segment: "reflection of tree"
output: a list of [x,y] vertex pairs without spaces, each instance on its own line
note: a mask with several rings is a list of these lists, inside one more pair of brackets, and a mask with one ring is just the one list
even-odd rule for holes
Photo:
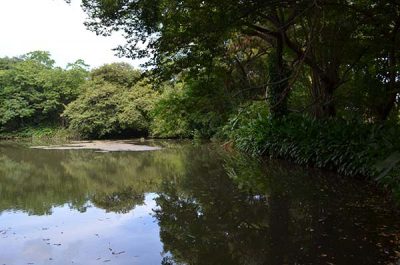
[[98,206],[110,211],[119,211],[123,212],[143,202],[144,194],[150,192],[155,192],[161,181],[161,176],[174,175],[180,175],[183,168],[182,161],[185,157],[185,151],[181,149],[165,150],[161,152],[115,153],[100,153],[84,150],[40,150],[24,148],[18,145],[11,145],[1,144],[0,149],[0,213],[4,210],[20,210],[39,215],[50,213],[52,207],[68,203],[71,207],[80,211],[86,211],[87,201],[92,200]]
[[[155,214],[160,226],[160,235],[164,245],[164,252],[170,254],[172,258],[167,257],[165,264],[327,264],[378,264],[392,261],[395,247],[393,231],[400,231],[395,218],[390,218],[385,210],[379,207],[380,202],[372,200],[368,205],[364,203],[365,194],[360,193],[360,189],[366,189],[338,179],[336,175],[308,171],[279,162],[270,162],[263,164],[242,157],[221,159],[216,158],[211,152],[197,152],[186,166],[185,175],[178,180],[164,179],[157,201],[158,207]],[[384,229],[386,236],[380,234]]]
[[121,191],[110,193],[112,194],[95,194],[92,198],[93,203],[96,207],[105,209],[109,211],[120,213],[127,213],[133,209],[138,205],[143,205],[145,195],[143,193],[137,194],[134,192],[133,188],[128,188]]
[[85,211],[89,200],[96,206],[106,210],[124,213],[143,203],[145,192],[159,192],[155,214],[160,226],[160,233],[166,255],[162,264],[329,264],[367,264],[390,263],[396,246],[395,234],[399,231],[398,218],[390,211],[384,209],[385,204],[365,187],[356,181],[350,182],[331,174],[302,169],[285,163],[273,161],[263,163],[240,156],[229,156],[215,152],[219,150],[206,145],[197,147],[189,146],[178,148],[174,146],[159,152],[121,153],[97,153],[90,151],[69,151],[31,150],[16,146],[10,147],[0,144],[0,211],[14,209],[36,214],[48,214],[53,206],[69,203],[75,209]]
[[[269,236],[265,232],[268,225],[268,205],[266,196],[249,196],[245,193],[241,192],[225,174],[221,165],[222,161],[209,152],[198,152],[198,156],[191,161],[185,177],[178,183],[168,180],[164,181],[162,185],[162,191],[157,199],[158,208],[156,215],[161,229],[160,234],[164,243],[165,251],[171,253],[176,262],[192,264],[237,264],[244,262],[251,264],[257,264],[265,258],[262,252],[253,252],[260,248],[260,242],[266,242]],[[264,244],[261,248],[267,247]]]

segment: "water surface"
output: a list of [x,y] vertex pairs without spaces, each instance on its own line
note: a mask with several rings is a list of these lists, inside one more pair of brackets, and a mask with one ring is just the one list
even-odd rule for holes
[[28,144],[0,142],[0,264],[211,264],[396,264],[400,259],[400,218],[380,192],[360,181],[346,179],[330,173],[303,168],[279,161],[260,161],[224,151],[217,146],[208,144],[197,146],[191,144],[165,141],[144,143],[151,146],[162,146],[161,150],[138,152],[97,152],[93,150],[49,150],[31,149]]

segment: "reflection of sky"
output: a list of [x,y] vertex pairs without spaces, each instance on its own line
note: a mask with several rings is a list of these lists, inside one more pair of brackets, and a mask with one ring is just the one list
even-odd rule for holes
[[145,204],[136,208],[127,214],[106,213],[104,210],[93,207],[88,208],[84,214],[75,210],[71,210],[67,205],[53,209],[53,214],[46,216],[29,216],[25,213],[17,212],[3,212],[0,216],[0,264],[14,265],[25,264],[80,264],[84,265],[99,264],[160,264],[161,259],[162,245],[159,238],[159,228],[151,214],[156,205],[154,199],[156,194],[147,194]]

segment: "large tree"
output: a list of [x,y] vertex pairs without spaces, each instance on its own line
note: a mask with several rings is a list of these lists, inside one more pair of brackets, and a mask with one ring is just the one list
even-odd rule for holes
[[[117,49],[121,54],[133,58],[152,57],[151,62],[159,72],[169,76],[184,69],[199,70],[210,66],[215,58],[225,53],[233,36],[239,34],[257,37],[273,49],[274,63],[268,72],[274,76],[265,86],[274,98],[274,105],[284,104],[288,94],[301,71],[307,71],[312,79],[311,93],[313,98],[313,111],[316,117],[327,117],[336,115],[334,92],[349,79],[349,75],[362,61],[368,54],[374,60],[382,59],[386,61],[384,82],[388,83],[387,99],[381,111],[383,120],[393,107],[398,91],[398,58],[397,45],[400,7],[396,0],[374,1],[355,1],[335,0],[331,1],[289,0],[284,1],[266,0],[211,0],[207,1],[197,0],[174,1],[168,0],[120,0],[116,1],[104,0],[83,0],[82,5],[89,17],[86,26],[99,34],[107,35],[114,31],[122,31],[127,41]],[[384,45],[381,40],[382,36],[388,40]]]
[[91,71],[90,78],[82,87],[82,92],[77,99],[68,105],[63,113],[63,117],[65,117],[69,123],[69,127],[77,131],[84,137],[92,137],[99,138],[104,137],[148,135],[151,118],[151,114],[157,94],[148,83],[145,79],[139,80],[141,73],[128,64],[122,63],[113,63],[104,65]]
[[76,99],[80,91],[80,85],[85,82],[87,75],[86,64],[81,60],[69,65],[67,69],[54,66],[54,61],[48,52],[42,51],[35,51],[14,59],[4,58],[0,59],[0,130],[11,130],[20,129],[28,125],[47,124],[56,124],[61,122],[60,115],[63,111],[66,105]]

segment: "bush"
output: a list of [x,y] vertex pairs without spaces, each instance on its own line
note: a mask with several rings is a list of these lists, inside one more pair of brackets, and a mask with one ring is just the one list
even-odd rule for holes
[[45,140],[43,141],[56,140],[80,140],[80,135],[75,131],[63,128],[57,125],[45,124],[39,126],[29,127],[25,127],[17,131],[9,132],[0,132],[0,139],[13,139],[24,138],[22,139],[29,138],[33,141],[38,141]]
[[400,142],[397,137],[400,133],[400,128],[396,127],[373,124],[367,124],[359,122],[350,122],[338,119],[318,120],[305,116],[292,114],[282,119],[272,119],[264,107],[257,103],[245,108],[231,118],[229,124],[224,128],[225,136],[232,141],[237,148],[253,155],[261,155],[289,159],[299,164],[334,170],[341,174],[351,176],[363,176],[376,179],[380,182],[395,188],[400,186],[399,174],[400,154],[396,151],[400,150]]
[[225,139],[232,140],[237,148],[253,155],[261,155],[261,150],[260,145],[264,138],[264,130],[265,124],[270,118],[269,108],[263,100],[242,106],[238,110],[238,112],[230,117],[228,123],[222,128],[222,132],[220,134]]

